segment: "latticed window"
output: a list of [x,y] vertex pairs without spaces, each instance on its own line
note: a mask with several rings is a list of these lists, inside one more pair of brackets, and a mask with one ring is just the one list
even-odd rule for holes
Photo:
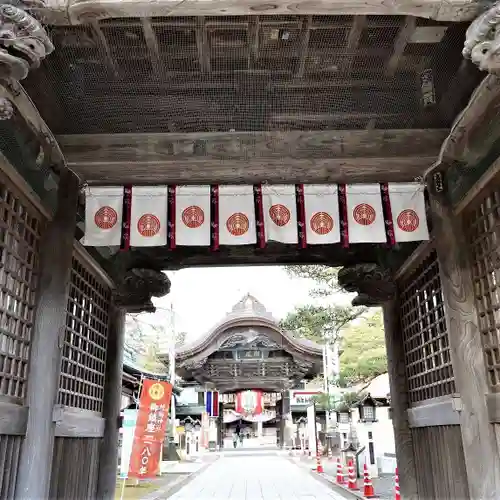
[[107,337],[109,324],[110,288],[90,270],[84,259],[75,251],[72,264],[71,279],[68,295],[65,337],[63,351],[58,402],[64,405],[102,413],[104,390]]
[[346,412],[341,412],[337,413],[337,419],[338,423],[349,423],[350,421],[350,413]]
[[360,420],[368,422],[374,422],[376,419],[376,411],[375,407],[371,406],[365,406],[363,405],[359,407],[360,416]]
[[472,264],[472,271],[476,305],[478,313],[478,319],[488,376],[489,387],[495,392],[500,392],[500,234],[500,189],[490,190],[482,200],[467,211],[464,223]]
[[452,394],[456,391],[450,354],[449,340],[445,316],[438,261],[436,253],[433,249],[419,264],[416,269],[412,272],[399,283],[400,293],[401,323],[405,352],[405,362],[408,384],[410,403],[414,403],[424,400]]
[[11,186],[0,177],[0,395],[20,399],[25,398],[30,344],[34,313],[40,235],[44,225],[42,216],[28,203],[23,200]]

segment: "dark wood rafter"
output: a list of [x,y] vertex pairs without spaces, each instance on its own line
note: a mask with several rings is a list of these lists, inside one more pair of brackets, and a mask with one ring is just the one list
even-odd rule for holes
[[210,49],[208,38],[207,30],[204,16],[200,16],[197,20],[196,33],[196,42],[198,54],[200,68],[202,74],[207,74],[211,72]]
[[99,46],[103,53],[105,61],[109,68],[111,70],[115,77],[119,77],[119,69],[115,59],[113,55],[107,40],[97,20],[90,21],[90,26],[93,34]]
[[367,26],[367,17],[363,15],[358,16],[354,16],[352,27],[350,29],[347,41],[346,48],[346,52],[347,56],[344,71],[349,78],[352,69],[353,59],[352,54],[355,54],[358,48],[364,28]]
[[156,37],[150,18],[143,18],[141,19],[145,41],[148,48],[150,59],[154,74],[158,76],[161,71],[162,66],[160,53],[158,45],[158,41]]
[[295,76],[298,78],[303,78],[305,73],[307,59],[308,55],[309,47],[309,42],[311,34],[312,16],[308,16],[302,20],[302,25],[300,39],[299,60]]
[[386,71],[387,75],[393,77],[398,68],[405,49],[416,28],[416,17],[408,16],[405,20],[404,24],[395,40],[393,51],[391,56],[387,64]]

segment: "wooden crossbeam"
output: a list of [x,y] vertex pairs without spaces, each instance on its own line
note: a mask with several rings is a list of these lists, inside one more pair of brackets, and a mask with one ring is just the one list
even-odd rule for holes
[[406,47],[414,32],[416,27],[416,18],[412,16],[407,16],[404,24],[395,40],[393,52],[387,64],[386,73],[389,76],[393,76],[396,72]]
[[312,21],[312,16],[308,16],[303,20],[300,38],[299,60],[295,76],[301,79],[304,75],[308,53],[309,43],[311,31]]
[[69,19],[74,23],[82,23],[98,16],[100,19],[121,17],[126,18],[152,17],[217,16],[271,15],[275,16],[296,13],[304,15],[409,15],[445,21],[470,21],[481,12],[480,2],[472,2],[468,0],[450,0],[444,4],[441,0],[394,0],[390,2],[368,2],[364,0],[352,0],[348,2],[344,0],[325,0],[292,4],[287,0],[276,0],[271,3],[257,3],[253,0],[242,0],[238,1],[224,0],[219,1],[195,0],[137,0],[125,3],[121,0],[112,0],[105,2],[98,0],[90,0],[83,2],[74,2],[67,0],[46,0],[42,6],[33,9],[48,24],[69,24]]
[[134,134],[109,134],[59,136],[58,140],[69,166],[87,181],[97,183],[206,183],[215,181],[223,183],[286,182],[360,182],[409,181],[422,174],[435,159],[448,130],[351,130],[347,131],[248,133]]
[[157,38],[149,18],[142,18],[142,25],[145,41],[147,46],[151,61],[153,71],[157,77],[160,73],[161,67],[161,62]]
[[110,48],[105,36],[96,20],[93,20],[90,24],[91,29],[99,47],[100,47],[103,52],[106,63],[110,69],[113,73],[115,77],[119,76],[118,66],[113,56]]
[[260,21],[259,16],[254,16],[249,20],[248,27],[248,45],[249,49],[248,54],[248,70],[253,69],[257,61],[259,56],[260,30]]
[[196,36],[196,42],[197,48],[200,67],[202,73],[210,73],[211,69],[210,53],[210,49],[208,41],[208,35],[207,30],[205,24],[205,18],[202,16],[197,19]]

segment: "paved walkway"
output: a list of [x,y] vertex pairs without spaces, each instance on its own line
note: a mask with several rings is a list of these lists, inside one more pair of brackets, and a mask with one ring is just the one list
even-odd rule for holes
[[304,469],[292,463],[283,456],[269,455],[239,456],[235,453],[230,456],[225,455],[195,478],[168,500],[345,500],[346,497],[335,492],[326,485],[317,480]]

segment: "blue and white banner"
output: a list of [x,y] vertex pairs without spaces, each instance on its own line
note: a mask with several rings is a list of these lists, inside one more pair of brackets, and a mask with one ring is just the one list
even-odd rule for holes
[[219,417],[219,393],[216,391],[205,391],[205,406],[207,414],[211,417]]
[[125,409],[123,412],[122,441],[121,449],[120,472],[120,478],[124,479],[128,477],[131,456],[133,443],[138,411],[137,409]]

